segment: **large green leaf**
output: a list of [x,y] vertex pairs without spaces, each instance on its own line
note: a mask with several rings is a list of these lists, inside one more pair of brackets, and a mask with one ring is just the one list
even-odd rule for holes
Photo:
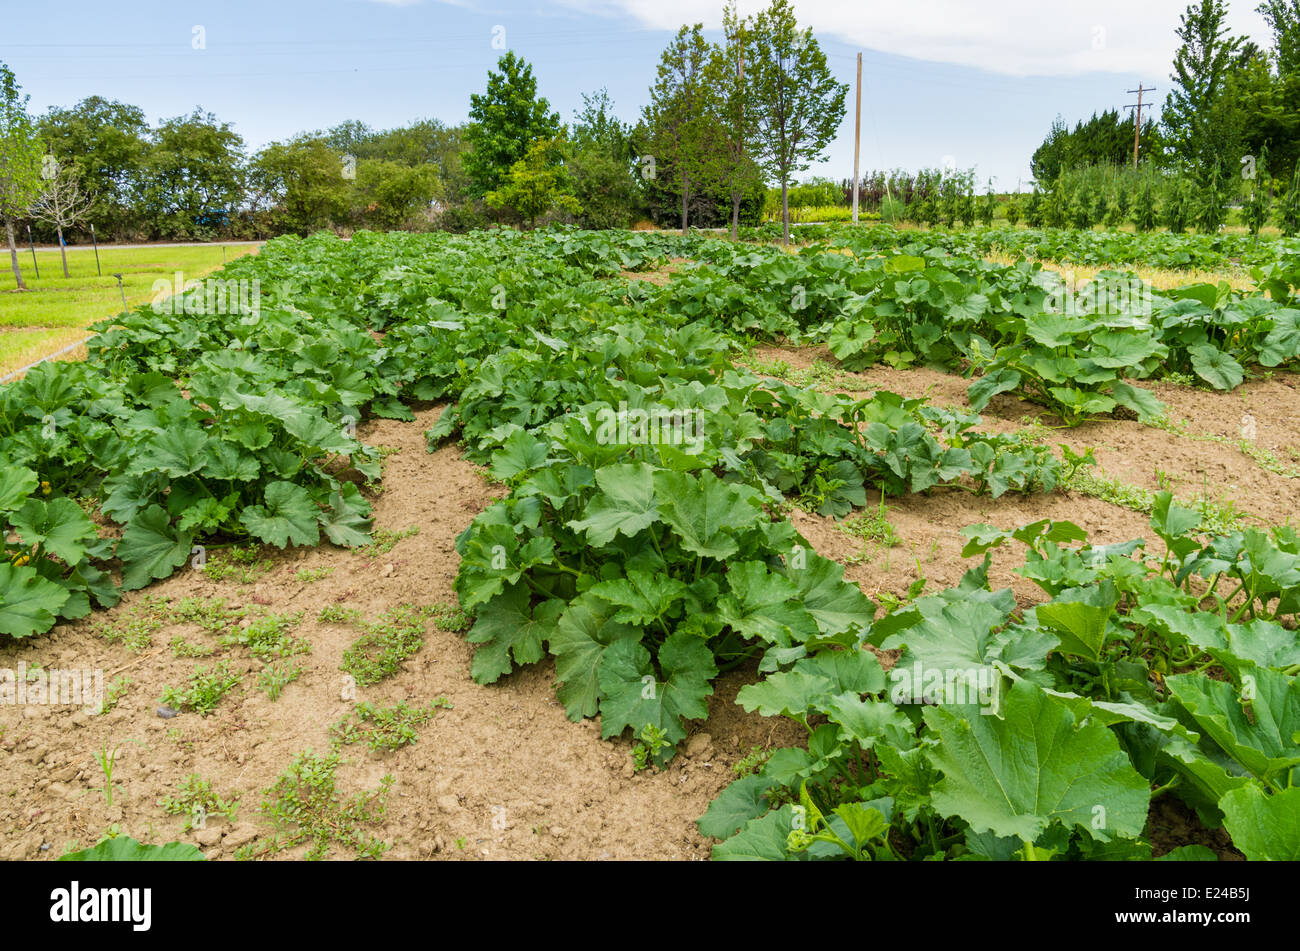
[[657,508],[652,468],[643,462],[603,467],[596,472],[595,478],[600,491],[588,504],[581,519],[569,523],[574,530],[584,532],[591,543],[597,546],[606,546],[618,535],[634,535],[658,521],[660,516]]
[[962,817],[974,830],[1033,841],[1054,821],[1084,829],[1092,838],[1139,837],[1145,827],[1150,792],[1148,782],[1134,770],[1112,731],[1097,723],[1079,724],[1067,705],[1026,681],[1017,681],[1004,697],[998,716],[983,716],[971,708],[928,708],[924,715],[927,724],[938,733],[940,742],[930,754],[945,776],[934,790],[933,805],[942,815]]
[[481,645],[475,653],[471,669],[472,677],[480,684],[493,683],[512,669],[511,656],[516,664],[525,665],[540,661],[544,652],[543,642],[553,636],[558,618],[564,609],[564,601],[550,598],[533,608],[527,584],[515,584],[480,608],[475,623],[467,637],[470,643]]
[[38,576],[34,567],[16,566],[0,561],[0,633],[20,638],[47,631],[55,622],[56,616],[68,601],[70,593],[66,588]]
[[317,545],[320,537],[318,518],[319,511],[306,488],[287,481],[277,481],[268,485],[265,494],[265,505],[255,505],[245,508],[240,520],[254,537],[281,548],[287,547],[290,542],[296,545]]
[[1300,787],[1292,787],[1269,796],[1255,784],[1249,784],[1233,790],[1223,797],[1219,804],[1224,814],[1224,824],[1235,845],[1250,861],[1300,861]]
[[689,473],[657,470],[653,478],[661,519],[674,529],[683,548],[692,554],[719,559],[729,558],[740,550],[736,535],[768,519],[762,508],[762,494],[750,486],[724,483],[708,470],[698,480]]
[[629,727],[637,734],[648,724],[664,731],[667,742],[674,745],[687,735],[682,719],[703,719],[708,713],[706,698],[714,692],[709,682],[717,673],[712,652],[705,643],[693,635],[678,633],[667,638],[658,651],[659,678],[654,675],[649,650],[632,639],[617,639],[604,653],[597,678],[604,697],[600,704],[602,738],[617,736]]
[[167,577],[190,557],[193,537],[190,533],[181,531],[172,525],[165,509],[158,505],[151,505],[133,517],[124,530],[117,547],[117,554],[123,565],[123,587],[126,591],[142,588],[153,580]]
[[93,847],[63,854],[58,861],[203,861],[207,858],[200,849],[188,843],[172,842],[161,845],[144,844],[128,836],[117,836],[106,840]]
[[1266,668],[1254,668],[1244,676],[1242,687],[1195,674],[1183,674],[1167,677],[1166,682],[1173,696],[1205,733],[1230,757],[1255,776],[1264,779],[1276,778],[1300,764],[1300,680]]
[[44,550],[70,565],[76,565],[85,555],[98,536],[93,522],[77,504],[70,499],[60,498],[45,502],[30,498],[9,520],[25,545],[42,545]]

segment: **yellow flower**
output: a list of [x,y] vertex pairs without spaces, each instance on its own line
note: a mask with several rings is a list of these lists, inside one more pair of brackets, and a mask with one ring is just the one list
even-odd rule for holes
[[43,481],[39,484],[43,494],[48,495],[51,493],[51,487],[49,481]]

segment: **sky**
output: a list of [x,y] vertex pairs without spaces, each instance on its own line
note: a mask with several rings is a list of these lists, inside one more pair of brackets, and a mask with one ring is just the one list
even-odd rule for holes
[[[427,117],[458,124],[467,118],[470,94],[484,89],[488,72],[507,47],[533,64],[540,92],[570,123],[584,93],[606,87],[621,118],[634,122],[646,101],[660,53],[681,24],[703,22],[709,39],[720,39],[722,0],[555,0],[548,2],[437,0],[224,0],[220,2],[60,0],[56,15],[45,4],[0,0],[0,58],[14,70],[36,114],[95,95],[139,105],[151,123],[201,107],[233,125],[251,149],[353,118],[384,129]],[[845,117],[824,161],[801,175],[852,176],[856,53],[863,53],[861,168],[975,167],[981,181],[992,176],[999,190],[1013,190],[1030,178],[1029,159],[1059,114],[1067,123],[1134,102],[1137,85],[1157,88],[1143,100],[1162,102],[1168,92],[1177,28],[1186,0],[903,0],[793,0],[801,25],[811,26],[836,77],[850,86]],[[1252,0],[1229,0],[1230,27],[1268,47],[1268,31]],[[739,0],[741,14],[756,12],[767,0]]]

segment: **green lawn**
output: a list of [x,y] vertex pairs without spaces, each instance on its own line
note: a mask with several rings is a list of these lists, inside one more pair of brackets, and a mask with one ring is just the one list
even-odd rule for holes
[[[123,249],[101,248],[99,253],[103,276],[97,276],[94,249],[88,248],[67,249],[70,278],[64,278],[58,250],[37,250],[41,278],[36,279],[30,250],[20,252],[20,266],[29,291],[16,292],[7,252],[0,256],[0,376],[84,336],[81,328],[122,311],[122,297],[113,273],[122,273],[127,302],[132,305],[152,300],[154,281],[164,279],[172,284],[176,270],[183,272],[185,281],[197,278],[223,265],[223,247],[219,244],[196,246]],[[238,245],[224,248],[226,260],[257,250],[255,245]]]

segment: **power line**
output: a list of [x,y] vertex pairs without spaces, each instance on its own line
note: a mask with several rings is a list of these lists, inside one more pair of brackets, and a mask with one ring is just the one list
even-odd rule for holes
[[1155,91],[1156,87],[1144,87],[1141,83],[1136,90],[1127,90],[1129,94],[1138,93],[1138,103],[1125,106],[1126,109],[1135,109],[1135,132],[1133,156],[1133,164],[1135,171],[1138,165],[1141,125],[1142,97],[1144,92],[1150,92]]

